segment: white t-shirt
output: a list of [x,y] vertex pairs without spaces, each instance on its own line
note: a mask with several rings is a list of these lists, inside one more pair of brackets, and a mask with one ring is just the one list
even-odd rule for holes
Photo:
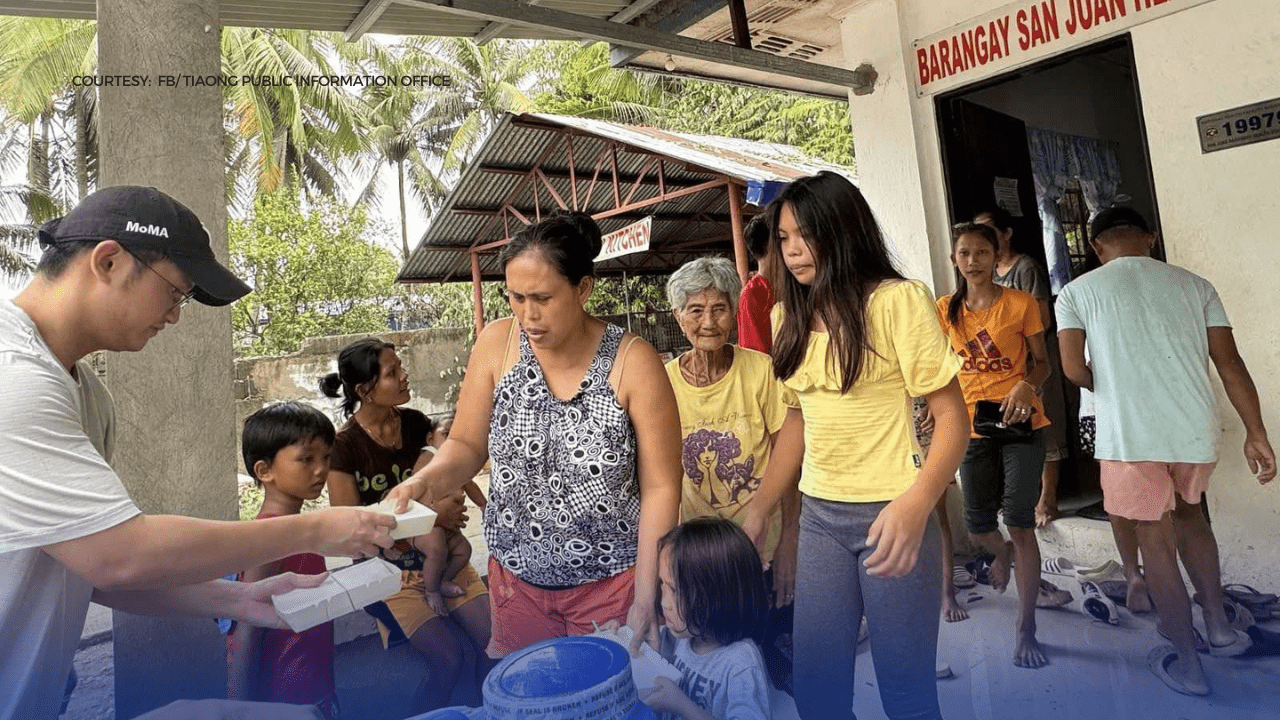
[[[44,546],[83,537],[117,525],[140,513],[101,453],[110,451],[111,399],[86,363],[77,364],[78,383],[57,360],[26,313],[9,301],[0,301],[0,649],[0,719],[49,720],[56,718],[94,588],[43,551]],[[95,440],[85,431],[89,425]]]
[[1056,313],[1060,330],[1081,329],[1086,332],[1086,345],[1093,367],[1096,422],[1096,458],[1103,460],[1208,463],[1217,461],[1218,429],[1215,398],[1210,381],[1207,327],[1231,327],[1217,292],[1207,280],[1180,268],[1148,257],[1124,257],[1113,260],[1067,285],[1057,299]]
[[[681,672],[681,678],[678,684],[682,691],[717,720],[769,720],[770,714],[769,685],[761,652],[752,640],[744,639],[702,654],[693,651],[689,638],[675,639],[663,626],[662,631],[663,654]],[[663,720],[679,720],[668,714],[664,714]]]

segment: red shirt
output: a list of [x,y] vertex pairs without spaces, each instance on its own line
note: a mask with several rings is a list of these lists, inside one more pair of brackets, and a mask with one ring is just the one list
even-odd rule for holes
[[738,313],[738,345],[750,349],[765,353],[770,353],[773,339],[770,316],[770,312],[775,302],[773,290],[767,279],[761,274],[757,273],[747,281],[740,294]]
[[[327,622],[297,634],[289,630],[266,629],[261,640],[260,676],[255,696],[263,701],[297,704],[328,704],[336,711],[336,705],[331,704],[336,695],[334,670],[335,648],[333,622]],[[282,572],[292,572],[300,574],[320,574],[326,571],[324,558],[318,554],[305,553],[288,557],[282,561]],[[269,514],[258,514],[259,519],[274,517]],[[228,635],[228,650],[232,645],[233,635]]]

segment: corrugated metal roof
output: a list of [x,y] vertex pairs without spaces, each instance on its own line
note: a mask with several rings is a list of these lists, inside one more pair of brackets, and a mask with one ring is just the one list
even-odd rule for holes
[[[369,0],[220,0],[218,17],[224,26],[310,29],[339,32],[345,31]],[[374,33],[445,36],[473,36],[489,24],[486,20],[469,18],[419,5],[392,3],[367,31]],[[97,0],[0,0],[0,14],[85,19],[96,19]],[[542,7],[603,19],[608,19],[631,4],[630,0],[543,0]],[[550,33],[513,25],[503,37],[540,38]]]
[[[445,282],[471,279],[468,248],[503,240],[509,233],[498,213],[506,202],[530,220],[559,208],[548,184],[565,204],[595,215],[617,208],[612,177],[614,154],[606,149],[614,145],[619,179],[618,198],[631,204],[660,197],[656,166],[661,161],[666,195],[709,182],[731,182],[744,188],[776,187],[795,178],[829,170],[855,178],[851,169],[809,157],[792,146],[715,136],[689,134],[581,118],[544,114],[505,115],[465,170],[399,274],[401,282]],[[669,272],[684,261],[708,253],[732,254],[729,197],[722,187],[673,197],[641,209],[598,220],[604,233],[612,232],[653,214],[651,251],[601,262],[596,268],[601,275]],[[487,280],[499,279],[495,248],[480,253],[481,276]],[[547,181],[529,179],[531,171],[539,162]],[[569,137],[572,143],[575,171],[570,180]],[[601,167],[596,184],[590,183],[599,162]],[[524,225],[511,220],[512,235]],[[745,206],[747,215],[760,208]]]

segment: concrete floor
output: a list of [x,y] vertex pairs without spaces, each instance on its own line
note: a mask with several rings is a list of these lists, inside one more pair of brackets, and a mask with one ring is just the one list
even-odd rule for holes
[[[1164,642],[1156,635],[1154,615],[1133,616],[1122,608],[1120,626],[1104,625],[1081,613],[1079,585],[1065,578],[1045,575],[1076,597],[1067,608],[1038,612],[1039,637],[1050,655],[1050,665],[1035,671],[1012,666],[1013,626],[1017,604],[1015,588],[1000,596],[982,584],[959,595],[971,618],[955,624],[941,623],[938,660],[951,666],[956,676],[937,685],[946,720],[1049,720],[1121,718],[1125,720],[1277,720],[1280,716],[1280,658],[1217,659],[1201,655],[1215,693],[1210,698],[1192,698],[1172,692],[1146,668],[1147,652]],[[397,720],[408,715],[408,696],[422,674],[422,661],[405,646],[384,652],[366,615],[352,614],[336,629],[340,645],[337,663],[340,697],[348,720]],[[93,606],[75,664],[81,681],[63,718],[67,720],[112,720],[113,680],[109,610]],[[1084,564],[1096,564],[1115,555],[1107,523],[1067,517],[1038,533],[1045,558],[1064,555]],[[868,644],[863,644],[857,659],[854,707],[859,720],[883,720]],[[473,511],[467,534],[473,543],[473,562],[482,572],[487,554],[480,532],[479,513]],[[1280,592],[1280,575],[1266,591]],[[1280,633],[1280,621],[1262,625]],[[789,713],[778,712],[775,720],[788,720]]]

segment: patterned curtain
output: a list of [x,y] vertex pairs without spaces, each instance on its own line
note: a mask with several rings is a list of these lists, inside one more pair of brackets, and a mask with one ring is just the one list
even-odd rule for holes
[[1028,127],[1027,133],[1039,213],[1043,230],[1043,237],[1052,289],[1056,295],[1070,279],[1070,262],[1064,234],[1057,215],[1057,203],[1071,179],[1077,178],[1091,217],[1110,204],[1118,189],[1121,179],[1114,142]]

